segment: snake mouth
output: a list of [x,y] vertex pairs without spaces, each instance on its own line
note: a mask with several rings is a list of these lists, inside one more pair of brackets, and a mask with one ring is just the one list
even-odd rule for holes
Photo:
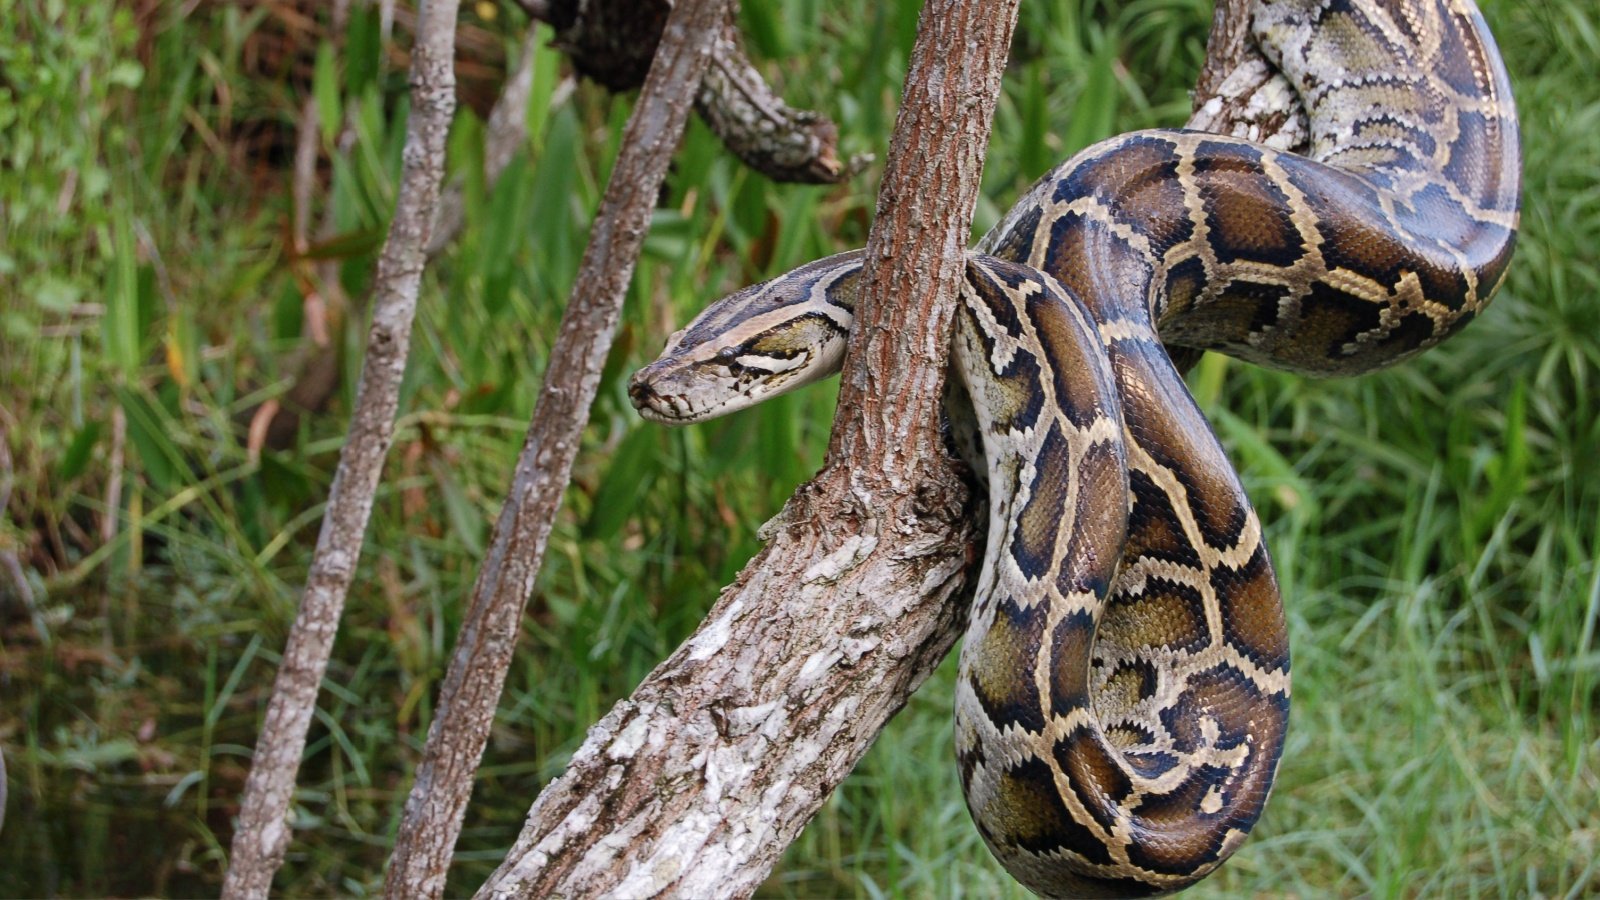
[[696,408],[683,393],[665,393],[658,389],[646,375],[650,370],[646,368],[635,374],[629,383],[628,394],[631,402],[643,419],[667,425],[684,425],[715,417],[725,411],[725,403]]
[[659,393],[654,387],[636,375],[631,381],[628,388],[628,394],[632,404],[642,417],[648,420],[668,424],[675,424],[685,421],[684,414],[672,397]]

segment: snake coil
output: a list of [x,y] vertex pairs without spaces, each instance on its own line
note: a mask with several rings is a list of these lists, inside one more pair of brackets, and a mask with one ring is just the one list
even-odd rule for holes
[[[1011,875],[1043,896],[1141,896],[1180,890],[1210,873],[1240,845],[1263,810],[1284,743],[1289,707],[1289,645],[1279,593],[1258,519],[1175,363],[1212,349],[1267,366],[1315,375],[1353,375],[1393,364],[1442,341],[1481,312],[1503,280],[1518,225],[1521,163],[1513,102],[1495,45],[1471,0],[1256,0],[1252,36],[1307,110],[1311,149],[1303,156],[1234,138],[1176,129],[1128,133],[1086,149],[1042,178],[969,255],[957,315],[948,406],[987,481],[990,505],[988,546],[957,676],[956,743],[965,798],[983,838]],[[645,417],[678,424],[723,414],[838,371],[863,266],[859,251],[824,259],[711,304],[629,387]]]

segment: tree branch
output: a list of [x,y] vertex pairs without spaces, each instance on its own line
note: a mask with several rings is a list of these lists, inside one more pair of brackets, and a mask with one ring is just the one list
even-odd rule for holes
[[446,137],[455,107],[453,61],[457,0],[428,0],[421,9],[411,70],[411,105],[397,205],[376,271],[372,322],[350,430],[338,466],[300,609],[291,631],[262,726],[232,846],[224,898],[266,897],[291,837],[286,817],[318,689],[332,648],[347,591],[354,574],[384,459],[391,443],[398,398],[425,259],[424,253],[442,180]]
[[442,893],[451,856],[514,647],[524,607],[541,564],[554,518],[563,494],[661,184],[684,127],[692,98],[708,64],[711,43],[728,0],[678,0],[665,26],[656,58],[631,116],[547,367],[544,385],[461,630],[400,829],[385,883],[386,896],[435,897]]
[[953,646],[965,614],[962,572],[977,550],[978,527],[968,508],[969,493],[947,460],[939,430],[939,406],[956,293],[993,114],[1018,2],[931,0],[924,7],[867,252],[866,278],[846,359],[840,404],[827,464],[762,534],[772,541],[719,600],[700,629],[592,730],[565,773],[539,796],[517,843],[478,896],[621,895],[741,896],[750,894],[892,716]]
[[[532,90],[539,26],[535,24],[528,27],[523,38],[516,67],[512,70],[490,112],[485,131],[484,145],[484,172],[487,183],[492,188],[513,158],[517,149],[527,141],[527,109]],[[434,230],[427,250],[430,257],[442,252],[456,237],[464,223],[464,204],[462,186],[458,183],[451,183],[441,198]]]

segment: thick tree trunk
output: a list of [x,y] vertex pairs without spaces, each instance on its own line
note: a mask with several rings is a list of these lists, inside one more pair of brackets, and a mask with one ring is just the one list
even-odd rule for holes
[[291,838],[287,814],[317,694],[331,652],[346,594],[354,575],[374,497],[392,435],[427,244],[443,174],[446,137],[455,107],[453,60],[457,1],[428,0],[421,12],[411,70],[411,105],[397,205],[375,277],[373,315],[353,418],[336,474],[300,608],[288,639],[256,747],[233,842],[222,896],[232,898],[265,897]]

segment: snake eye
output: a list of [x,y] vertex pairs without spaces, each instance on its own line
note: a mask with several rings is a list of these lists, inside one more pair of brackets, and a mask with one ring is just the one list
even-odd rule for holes
[[716,353],[716,358],[720,361],[727,362],[731,362],[737,359],[740,354],[739,348],[735,347],[726,347]]

